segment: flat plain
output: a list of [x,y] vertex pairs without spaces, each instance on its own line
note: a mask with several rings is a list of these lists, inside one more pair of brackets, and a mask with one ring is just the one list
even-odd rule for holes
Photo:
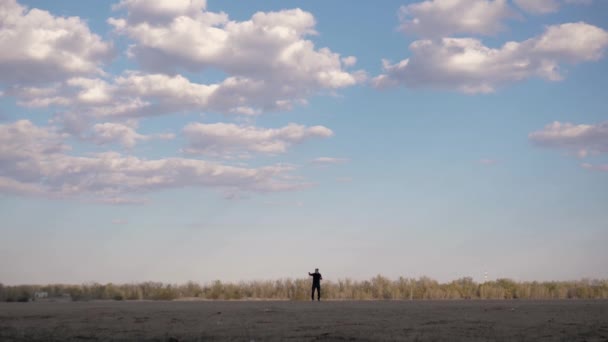
[[486,300],[422,301],[332,301],[310,302],[284,301],[112,301],[0,303],[0,341],[128,340],[183,341],[399,341],[608,341],[608,301],[558,300],[550,301],[513,300],[495,301]]

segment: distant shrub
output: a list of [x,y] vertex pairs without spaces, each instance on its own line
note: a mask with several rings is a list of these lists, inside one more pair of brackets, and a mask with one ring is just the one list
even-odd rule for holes
[[[501,279],[479,283],[468,277],[463,278],[446,283],[440,283],[428,277],[390,279],[379,275],[369,280],[357,281],[349,279],[340,279],[336,281],[324,280],[322,284],[322,294],[324,299],[355,300],[395,300],[449,299],[608,299],[608,280],[593,280],[538,282],[518,282],[508,279]],[[37,290],[47,292],[50,298],[70,298],[75,301],[98,299],[107,300],[171,300],[179,298],[192,298],[229,300],[250,299],[310,300],[311,283],[310,279],[281,279],[273,281],[256,281],[232,283],[224,283],[218,280],[211,283],[201,284],[191,282],[181,285],[166,284],[158,282],[149,282],[130,284],[107,284],[91,283],[79,285],[50,285],[42,286],[34,285],[0,286],[0,301],[13,302],[27,302]]]
[[172,285],[168,285],[155,290],[152,294],[151,299],[158,300],[171,300],[175,299],[179,297],[177,292],[170,286]]

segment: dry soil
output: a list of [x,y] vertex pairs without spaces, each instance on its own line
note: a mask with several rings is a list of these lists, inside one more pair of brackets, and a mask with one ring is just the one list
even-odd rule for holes
[[520,301],[471,301],[332,301],[310,302],[272,301],[115,301],[0,303],[0,341],[126,340],[187,341],[343,341],[604,341],[608,341],[608,301]]

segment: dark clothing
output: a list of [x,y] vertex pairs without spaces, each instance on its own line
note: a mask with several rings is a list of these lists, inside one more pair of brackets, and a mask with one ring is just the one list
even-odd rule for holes
[[315,288],[317,291],[317,300],[321,301],[320,300],[321,292],[320,284],[313,284],[312,287],[311,296],[311,300],[315,301],[314,300],[314,298]]
[[309,275],[313,277],[313,285],[320,285],[320,280],[321,282],[322,277],[320,273],[314,272],[316,273],[309,273]]
[[317,272],[313,273],[309,273],[309,275],[313,277],[312,290],[311,295],[311,299],[314,300],[314,296],[315,288],[317,291],[317,300],[320,300],[321,292],[320,282],[322,278],[321,274]]

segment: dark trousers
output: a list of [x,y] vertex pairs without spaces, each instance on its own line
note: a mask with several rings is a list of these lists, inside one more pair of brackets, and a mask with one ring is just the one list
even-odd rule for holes
[[321,289],[320,284],[313,284],[312,286],[311,299],[314,300],[314,298],[315,288],[317,291],[317,299],[320,300],[321,293]]

